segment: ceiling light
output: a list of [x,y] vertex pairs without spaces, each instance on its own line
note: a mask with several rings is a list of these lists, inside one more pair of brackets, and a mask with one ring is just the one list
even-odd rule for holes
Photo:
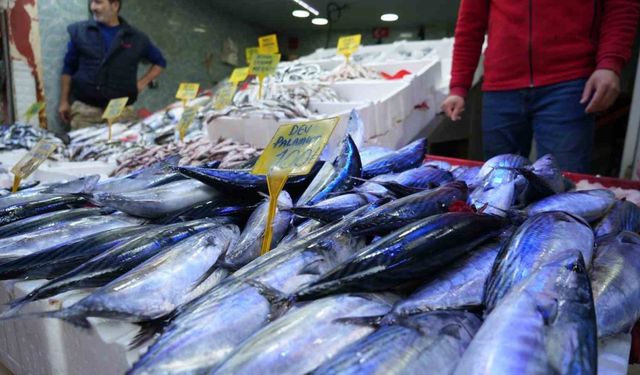
[[305,2],[301,0],[292,0],[296,3],[314,15],[317,16],[319,15],[319,11],[309,5]]
[[382,21],[389,22],[393,22],[398,20],[399,18],[400,17],[396,14],[391,13],[387,14],[383,14],[380,18]]
[[315,25],[326,25],[328,24],[328,20],[325,18],[313,18],[311,22]]
[[308,11],[304,10],[294,10],[292,13],[293,16],[299,18],[306,18],[310,16],[310,14]]

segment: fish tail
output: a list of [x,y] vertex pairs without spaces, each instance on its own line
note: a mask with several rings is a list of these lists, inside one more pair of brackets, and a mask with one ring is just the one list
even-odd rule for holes
[[286,294],[276,289],[266,285],[256,280],[249,279],[244,282],[257,289],[262,296],[271,304],[270,320],[272,321],[284,314],[295,302],[295,297]]
[[173,318],[175,314],[174,312],[169,314],[155,319],[137,323],[138,326],[140,327],[138,332],[135,337],[131,340],[128,346],[129,350],[137,349],[143,345],[147,342],[153,339],[156,335],[161,333],[167,325]]

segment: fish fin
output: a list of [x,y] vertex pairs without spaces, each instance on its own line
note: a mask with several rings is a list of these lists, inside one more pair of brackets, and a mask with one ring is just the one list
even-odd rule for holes
[[306,265],[299,273],[300,274],[315,275],[322,275],[320,268],[323,261],[322,259],[318,259],[318,260],[312,262]]
[[257,191],[256,193],[260,196],[264,198],[265,199],[269,200],[270,198],[269,194],[265,193],[261,191]]
[[546,325],[552,325],[556,318],[558,313],[558,299],[550,296],[540,295],[536,296],[537,304],[537,308],[541,315]]
[[216,264],[218,263],[214,263],[209,269],[207,269],[205,273],[204,273],[194,282],[192,287],[191,290],[194,290],[204,282],[212,275],[214,271],[221,267]]
[[379,327],[383,321],[384,315],[378,315],[380,316],[356,317],[348,317],[335,319],[333,322],[345,324],[358,325],[362,326]]
[[245,282],[258,290],[261,295],[267,299],[271,306],[271,311],[269,315],[269,321],[273,321],[285,313],[290,308],[294,301],[292,297],[283,293],[276,289],[266,285],[256,280],[248,279]]
[[138,332],[135,337],[131,340],[128,346],[129,350],[137,349],[147,342],[153,339],[156,335],[161,333],[167,325],[173,318],[176,312],[171,313],[166,315],[155,319],[137,323],[140,328]]
[[447,325],[442,328],[441,327],[440,333],[453,337],[458,340],[461,340],[460,329],[461,328],[459,324],[452,323]]
[[224,257],[220,257],[214,266],[217,268],[220,268],[225,269],[231,272],[231,273],[236,272],[239,268],[239,267],[233,264],[227,262],[223,259],[220,259]]

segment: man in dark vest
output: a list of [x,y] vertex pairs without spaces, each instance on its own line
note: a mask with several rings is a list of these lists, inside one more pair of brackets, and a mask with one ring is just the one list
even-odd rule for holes
[[[119,14],[122,7],[123,0],[90,0],[90,9],[93,15],[93,20],[73,24],[68,27],[70,39],[64,61],[61,83],[61,95],[59,114],[65,123],[70,123],[72,129],[76,129],[102,123],[101,115],[111,99],[123,97],[129,98],[127,111],[123,114],[123,118],[131,119],[135,116],[131,106],[137,99],[139,93],[147,87],[149,83],[159,76],[166,67],[166,61],[161,52],[150,40],[147,35],[128,24]],[[141,79],[137,77],[139,62],[144,59],[151,63],[151,67]]]

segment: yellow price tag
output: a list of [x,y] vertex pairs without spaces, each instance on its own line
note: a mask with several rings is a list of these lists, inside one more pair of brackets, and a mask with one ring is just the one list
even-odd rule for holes
[[238,68],[234,69],[229,79],[230,82],[237,84],[242,81],[246,80],[249,75],[249,67],[246,67],[242,68]]
[[254,58],[250,67],[250,74],[265,77],[274,74],[276,70],[281,58],[281,54],[259,54],[254,56]]
[[24,114],[27,123],[29,123],[33,117],[37,115],[46,108],[46,106],[44,102],[36,102],[31,105]]
[[185,107],[185,108],[180,121],[177,126],[180,135],[180,139],[183,140],[189,128],[195,119],[197,115],[198,111],[198,107],[194,106],[192,107]]
[[111,100],[109,103],[102,116],[103,119],[112,120],[117,118],[121,115],[127,104],[129,99],[130,98],[126,97]]
[[338,43],[337,50],[338,54],[344,55],[348,58],[354,53],[358,50],[361,44],[362,35],[360,34],[355,35],[340,37]]
[[225,108],[230,105],[233,101],[233,99],[237,89],[237,84],[228,83],[223,86],[217,91],[214,104],[214,108],[217,110],[221,110]]
[[251,64],[254,56],[258,54],[260,48],[258,47],[250,47],[245,49],[245,55],[247,64]]
[[308,174],[319,157],[339,121],[338,117],[306,122],[285,124],[280,127],[266,148],[251,173],[258,175],[268,175],[273,171],[283,171],[290,175],[303,175]]
[[196,83],[181,83],[179,87],[178,91],[176,95],[176,98],[184,101],[193,99],[197,97],[200,88],[200,84]]
[[16,191],[19,185],[19,181],[27,178],[55,151],[58,146],[53,143],[41,140],[19,161],[14,166],[10,171],[15,175],[17,182],[14,186],[14,191]]
[[259,38],[259,48],[261,54],[276,54],[280,53],[278,44],[277,35],[275,34],[271,34],[269,35],[263,36]]

